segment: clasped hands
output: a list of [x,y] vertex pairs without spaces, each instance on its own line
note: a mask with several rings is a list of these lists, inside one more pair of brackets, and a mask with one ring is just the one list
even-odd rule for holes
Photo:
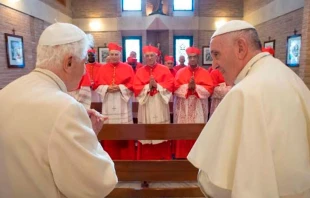
[[108,93],[112,93],[120,91],[120,89],[118,85],[109,85],[107,91]]
[[152,75],[150,79],[149,86],[150,90],[155,89],[153,88],[157,88],[157,84],[153,76]]
[[190,82],[188,84],[188,89],[194,91],[195,91],[196,87],[196,83],[195,82],[194,77],[191,77]]

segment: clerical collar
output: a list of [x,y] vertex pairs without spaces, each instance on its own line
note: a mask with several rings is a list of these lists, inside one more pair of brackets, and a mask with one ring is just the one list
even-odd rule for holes
[[258,54],[251,59],[241,71],[238,75],[235,81],[234,80],[234,84],[237,84],[238,83],[245,78],[253,66],[260,60],[265,57],[269,56],[271,55],[267,52],[262,52]]
[[40,73],[47,76],[54,81],[57,85],[63,92],[67,92],[67,89],[63,81],[54,73],[46,69],[37,68],[34,70],[32,71],[35,72]]

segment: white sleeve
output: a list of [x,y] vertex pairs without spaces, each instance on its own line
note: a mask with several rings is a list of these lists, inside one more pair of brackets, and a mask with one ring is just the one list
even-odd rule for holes
[[119,86],[121,94],[121,98],[126,102],[128,102],[132,96],[133,94],[134,93],[125,86],[121,84]]
[[215,86],[214,91],[212,95],[212,98],[216,98],[221,99],[228,93],[231,88],[231,86],[221,85],[216,87]]
[[102,148],[92,128],[91,122],[85,110],[82,105],[75,103],[68,106],[58,118],[54,126],[54,128],[48,141],[48,157],[52,174],[53,174],[56,185],[63,194],[67,197],[88,197],[97,198],[106,196],[113,190],[118,180],[115,171],[113,162],[107,153]]
[[149,84],[146,84],[140,93],[136,98],[140,105],[146,104],[145,103],[149,100],[147,99],[151,96],[147,93],[150,91]]
[[186,98],[186,97],[188,90],[188,84],[184,84],[182,85],[174,92],[175,96],[182,98]]
[[210,94],[204,87],[200,85],[196,85],[196,89],[195,89],[200,99],[207,99],[210,95]]
[[159,84],[157,82],[157,91],[158,89],[160,96],[161,94],[161,99],[163,100],[165,104],[168,104],[172,95],[172,93],[168,90],[163,87]]
[[94,91],[97,92],[100,96],[101,94],[102,101],[103,101],[105,96],[107,92],[107,90],[109,86],[107,85],[101,85]]

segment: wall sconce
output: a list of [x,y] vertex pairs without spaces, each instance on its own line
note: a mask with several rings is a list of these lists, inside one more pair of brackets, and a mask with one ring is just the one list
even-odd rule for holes
[[96,20],[93,20],[95,21],[91,21],[89,24],[89,28],[90,26],[91,31],[97,31],[101,29],[102,25],[100,21]]
[[228,21],[226,19],[223,19],[216,21],[215,24],[216,29],[217,29],[226,23]]

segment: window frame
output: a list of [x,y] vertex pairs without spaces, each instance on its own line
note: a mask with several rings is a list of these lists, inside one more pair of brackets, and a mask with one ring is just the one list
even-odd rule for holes
[[190,41],[190,46],[193,46],[193,36],[173,36],[173,55],[175,58],[175,63],[177,62],[179,57],[176,57],[176,40],[179,39],[189,39]]
[[173,0],[173,11],[189,11],[193,12],[194,10],[194,0],[190,0],[192,1],[192,8],[190,9],[184,9],[186,10],[182,9],[175,9],[175,0]]
[[126,51],[126,40],[140,40],[140,48],[139,52],[140,54],[139,58],[140,56],[140,60],[141,64],[143,62],[142,57],[142,36],[123,36],[122,38],[123,48],[122,52],[123,62],[127,62]]
[[[138,10],[125,10],[124,7],[124,1],[126,0],[121,0],[122,10],[122,12],[141,12],[142,10],[142,1],[144,0],[140,0],[140,9]],[[127,0],[129,1],[131,0]]]

